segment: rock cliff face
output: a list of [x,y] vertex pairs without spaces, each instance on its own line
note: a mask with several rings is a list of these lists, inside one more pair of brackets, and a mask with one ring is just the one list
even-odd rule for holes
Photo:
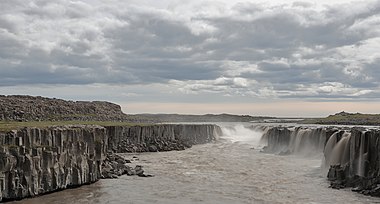
[[333,134],[326,143],[334,147],[329,150],[327,144],[325,149],[326,161],[330,167],[328,174],[328,177],[331,182],[333,188],[353,187],[353,190],[367,195],[380,196],[380,131],[375,129],[354,128],[350,131],[340,132],[340,134]]
[[121,127],[107,127],[107,130],[109,138],[109,146],[111,150],[121,153],[124,152],[146,152],[150,151],[152,152],[161,151],[182,150],[196,144],[203,144],[209,142],[218,138],[218,135],[221,135],[221,130],[218,126],[212,125],[161,125],[143,126]]
[[323,127],[316,128],[312,127],[273,127],[268,129],[264,135],[262,140],[267,142],[267,146],[263,151],[268,152],[282,154],[292,154],[301,153],[308,155],[314,155],[323,152],[322,168],[326,169],[325,173],[331,184],[331,188],[341,188],[350,187],[354,190],[367,195],[380,196],[380,130],[363,128]]
[[329,128],[305,127],[274,127],[267,129],[262,138],[262,140],[268,144],[264,150],[265,152],[281,154],[294,154],[315,155],[315,153],[322,153],[326,142],[326,137],[328,137],[332,134],[337,130],[333,128]]
[[107,142],[106,128],[95,126],[73,126],[71,127],[53,127],[45,129],[27,128],[17,131],[0,134],[0,185],[1,195],[3,200],[19,199],[67,188],[95,182],[100,178],[100,166],[108,147]]
[[211,125],[155,125],[153,126],[116,127],[84,126],[75,126],[53,127],[43,129],[33,128],[26,128],[21,130],[4,133],[0,133],[0,200],[11,200],[34,196],[58,190],[95,182],[101,178],[102,168],[102,164],[105,159],[108,152],[115,150],[120,152],[131,151],[141,152],[148,151],[176,150],[196,144],[206,143],[215,139],[218,135],[219,127]]

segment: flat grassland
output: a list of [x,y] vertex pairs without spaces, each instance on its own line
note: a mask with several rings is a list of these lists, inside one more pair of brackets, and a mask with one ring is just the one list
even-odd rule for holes
[[0,132],[5,132],[13,130],[17,130],[26,127],[30,127],[43,128],[53,126],[77,125],[90,125],[109,126],[137,126],[135,125],[143,126],[148,124],[140,123],[121,122],[113,121],[32,121],[26,122],[6,121],[0,121]]
[[342,112],[334,115],[331,115],[325,118],[313,119],[308,119],[302,122],[303,123],[327,124],[336,125],[372,125],[379,126],[380,124],[380,114],[370,114],[354,113],[350,113]]

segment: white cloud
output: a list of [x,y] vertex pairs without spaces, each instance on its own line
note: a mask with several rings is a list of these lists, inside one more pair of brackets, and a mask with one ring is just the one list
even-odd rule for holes
[[[380,98],[379,90],[380,40],[380,1],[345,2],[341,1],[260,1],[253,3],[249,1],[181,1],[167,0],[158,2],[150,0],[134,1],[39,1],[32,1],[28,4],[20,1],[0,1],[0,86],[35,86],[43,84],[51,86],[62,85],[83,85],[102,84],[106,86],[150,86],[159,84],[171,91],[166,100],[174,100],[177,94],[196,94],[202,98],[206,92],[241,100],[254,100],[258,98],[279,99],[301,97],[323,100],[327,98],[352,100],[365,99],[371,100]],[[149,98],[151,93],[140,87],[139,92],[133,91],[122,92],[124,96]],[[195,96],[193,100],[205,100]]]

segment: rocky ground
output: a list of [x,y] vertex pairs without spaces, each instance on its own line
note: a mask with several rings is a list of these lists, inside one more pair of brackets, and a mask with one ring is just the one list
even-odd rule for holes
[[373,196],[380,197],[380,184],[379,186],[380,181],[378,177],[361,177],[356,175],[352,177],[348,177],[347,175],[349,170],[349,166],[347,165],[334,165],[330,167],[328,174],[328,178],[331,184],[330,187],[334,189],[351,188],[352,188],[352,191],[367,195]]
[[380,126],[380,114],[371,114],[353,113],[349,113],[342,111],[344,112],[337,113],[333,115],[329,115],[329,116],[325,118],[313,119],[307,119],[303,121],[301,121],[301,123],[310,124],[317,124],[338,125],[357,125],[376,126]]
[[50,98],[19,95],[7,95],[9,96],[0,95],[0,121],[78,121],[120,121],[143,122],[147,122],[133,116],[127,115],[123,113],[120,106],[116,104],[104,101],[69,101],[60,99]]
[[137,165],[136,164],[134,168],[131,167],[132,162],[138,160],[134,155],[132,159],[125,159],[122,157],[114,153],[110,152],[108,152],[106,159],[103,161],[102,166],[101,178],[104,179],[115,179],[123,175],[133,176],[146,177],[153,177],[153,175],[145,174],[144,173],[143,167],[141,165]]

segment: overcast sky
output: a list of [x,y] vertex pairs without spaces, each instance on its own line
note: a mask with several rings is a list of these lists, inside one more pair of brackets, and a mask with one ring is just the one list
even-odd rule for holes
[[77,100],[108,100],[122,105],[125,113],[224,113],[289,116],[323,116],[344,110],[355,112],[380,112],[380,0],[352,1],[343,0],[295,1],[273,0],[242,1],[222,0],[213,1],[197,0],[81,0],[52,0],[0,0],[0,94],[26,94]]

